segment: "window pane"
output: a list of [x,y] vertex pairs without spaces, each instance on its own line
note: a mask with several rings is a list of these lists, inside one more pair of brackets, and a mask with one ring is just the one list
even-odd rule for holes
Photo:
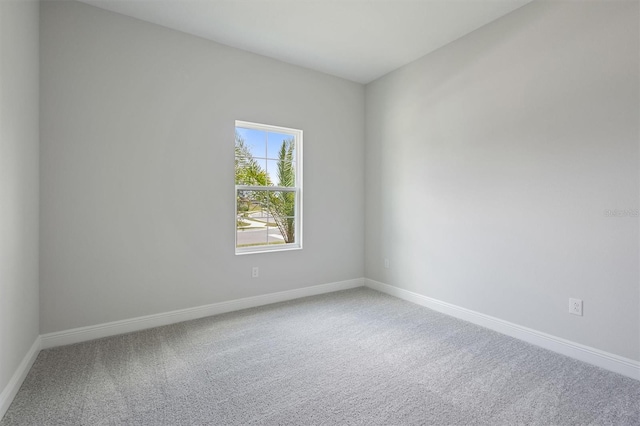
[[283,143],[285,143],[285,148],[289,148],[292,144],[294,139],[294,135],[268,132],[267,158],[272,159],[276,159],[280,158]]
[[267,132],[265,131],[236,127],[236,131],[243,141],[250,153],[252,157],[266,158],[267,138]]
[[245,221],[251,221],[261,217],[265,209],[264,204],[267,200],[265,195],[262,191],[240,190],[237,196],[237,210],[239,218],[241,218]]
[[266,171],[270,181],[272,185],[279,186],[278,165],[278,161],[276,160],[268,159],[270,160],[265,160],[266,164]]
[[245,247],[265,245],[267,244],[267,228],[263,227],[262,228],[238,229],[236,239],[237,243],[237,247]]
[[294,163],[290,161],[270,160],[266,160],[266,170],[272,184],[278,186],[291,187],[295,186],[295,172]]
[[249,196],[249,191],[238,191],[237,196],[237,213],[238,217],[245,217],[247,213],[250,209],[251,204]]
[[291,243],[296,242],[295,227],[296,195],[295,191],[275,191],[264,189],[266,190],[238,190],[237,201],[237,247],[266,244]]
[[267,238],[265,228],[258,220],[261,216],[264,209],[261,200],[262,196],[254,191],[239,190],[237,194],[237,207],[236,230],[236,235],[237,247],[266,244]]
[[269,227],[268,230],[268,244],[284,244],[284,239],[278,227]]
[[278,226],[281,235],[286,243],[291,243],[295,242],[295,223],[293,219],[295,215],[296,207],[296,193],[292,191],[271,191],[269,198],[269,209],[274,221]]
[[235,185],[265,186],[274,184],[270,181],[266,171],[266,150],[267,132],[256,130],[236,127],[235,148]]

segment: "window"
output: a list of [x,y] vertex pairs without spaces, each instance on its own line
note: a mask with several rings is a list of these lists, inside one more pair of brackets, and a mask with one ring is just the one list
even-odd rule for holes
[[240,121],[236,121],[235,132],[235,186],[236,208],[236,254],[276,251],[302,248],[302,131],[286,128]]

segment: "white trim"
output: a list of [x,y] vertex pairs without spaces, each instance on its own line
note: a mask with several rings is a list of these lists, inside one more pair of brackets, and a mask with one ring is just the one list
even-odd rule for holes
[[23,382],[36,359],[41,349],[41,337],[38,336],[9,381],[0,394],[0,421],[8,409],[19,390]]
[[235,120],[235,127],[239,127],[249,129],[254,129],[269,132],[277,133],[302,135],[302,130],[298,129],[268,124],[259,123],[240,120]]
[[276,186],[263,186],[241,185],[236,185],[236,195],[238,190],[247,191],[260,191],[283,192],[297,192],[299,187],[294,186],[290,187]]
[[45,334],[41,336],[43,349],[87,341],[180,322],[274,303],[315,295],[364,286],[364,278],[350,280],[318,285],[234,300],[157,314],[106,323]]
[[551,335],[487,315],[403,289],[370,279],[365,279],[365,285],[370,288],[417,304],[454,317],[464,320],[552,351],[623,375],[640,381],[640,362]]

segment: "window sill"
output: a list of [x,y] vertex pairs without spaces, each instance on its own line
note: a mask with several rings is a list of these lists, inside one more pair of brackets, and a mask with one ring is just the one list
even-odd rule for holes
[[240,248],[236,248],[235,253],[237,255],[242,255],[264,253],[277,252],[297,250],[302,250],[302,244],[286,244],[288,245],[268,246],[263,246]]

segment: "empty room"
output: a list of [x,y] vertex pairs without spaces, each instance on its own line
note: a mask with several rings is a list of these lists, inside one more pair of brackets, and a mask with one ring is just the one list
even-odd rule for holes
[[0,0],[0,425],[640,425],[640,1],[627,0]]

